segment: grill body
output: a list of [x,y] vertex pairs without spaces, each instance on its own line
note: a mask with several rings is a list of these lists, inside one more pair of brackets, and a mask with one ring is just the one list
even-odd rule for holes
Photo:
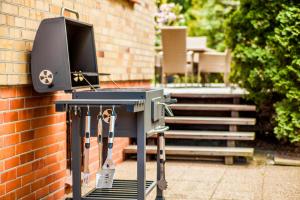
[[[144,102],[144,110],[145,116],[143,128],[146,132],[155,129],[160,126],[164,126],[164,111],[163,107],[160,103],[164,102],[163,89],[155,89],[129,88],[127,89],[99,89],[96,91],[89,91],[73,92],[73,99],[93,99],[112,100],[110,99],[124,100],[128,99],[135,100],[139,100]],[[117,115],[116,126],[116,137],[128,137],[137,138],[137,128],[136,124],[137,118],[137,112],[128,112],[128,106],[121,106],[116,108]],[[92,119],[95,120],[97,115],[99,111],[99,107],[92,110]],[[104,137],[107,137],[108,129],[108,124],[104,123]],[[96,120],[95,123],[92,123],[92,134],[97,132]],[[106,107],[104,104],[103,109],[104,110],[111,107]]]

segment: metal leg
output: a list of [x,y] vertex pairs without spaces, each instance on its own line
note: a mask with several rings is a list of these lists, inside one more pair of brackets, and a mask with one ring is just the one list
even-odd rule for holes
[[[162,172],[161,167],[161,155],[160,157],[161,151],[160,153],[161,149],[161,145],[162,145],[160,141],[160,133],[158,133],[157,136],[157,182],[162,178],[163,174],[160,172]],[[157,184],[157,191],[156,200],[164,200],[163,190],[161,190],[158,186]]]
[[80,146],[81,148],[80,125],[80,119],[79,115],[73,115],[72,131],[72,142],[71,146],[72,150],[72,173],[73,193],[73,200],[80,200],[81,198],[81,150]]
[[137,170],[138,196],[138,200],[145,200],[146,198],[146,166],[145,168],[146,162],[146,148],[145,150],[146,144],[146,134],[144,128],[145,122],[144,112],[139,112],[137,118]]

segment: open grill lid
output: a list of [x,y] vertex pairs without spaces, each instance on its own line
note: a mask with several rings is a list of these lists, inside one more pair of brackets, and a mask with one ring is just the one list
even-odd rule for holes
[[99,87],[99,76],[83,76],[87,80],[83,80],[82,73],[79,74],[75,72],[86,72],[96,74],[98,73],[93,27],[92,25],[63,17],[58,17],[56,18],[44,19],[41,23],[36,34],[31,55],[31,70],[33,86],[36,91],[41,93],[58,91],[62,90],[67,91],[73,90],[77,88],[90,87],[89,83],[95,87]]

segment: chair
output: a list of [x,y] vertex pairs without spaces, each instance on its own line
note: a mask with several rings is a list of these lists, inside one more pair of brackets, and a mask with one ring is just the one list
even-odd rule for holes
[[224,51],[226,52],[207,52],[201,53],[199,54],[198,73],[198,82],[199,84],[200,73],[224,73],[224,82],[226,86],[229,84],[228,76],[229,76],[231,64],[231,51],[229,50]]
[[[178,27],[172,26],[174,27],[165,27],[161,28],[162,38],[162,48],[163,52],[162,71],[163,76],[162,77],[162,83],[165,84],[167,75],[178,74],[184,74],[185,76],[185,80],[187,83],[187,74],[192,71],[192,65],[191,63],[187,64],[187,57],[192,55],[191,51],[187,53],[186,41],[187,39],[186,27]],[[192,62],[192,59],[188,59],[191,60]]]

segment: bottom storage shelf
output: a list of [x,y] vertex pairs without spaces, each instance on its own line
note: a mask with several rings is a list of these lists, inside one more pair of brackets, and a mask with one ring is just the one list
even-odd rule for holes
[[[124,199],[129,200],[137,200],[137,180],[114,180],[113,185],[113,187],[109,189],[94,189],[92,190],[83,197],[84,199],[95,200],[101,199],[110,200],[120,200]],[[146,195],[147,195],[153,190],[156,185],[156,182],[152,181],[146,181]]]

